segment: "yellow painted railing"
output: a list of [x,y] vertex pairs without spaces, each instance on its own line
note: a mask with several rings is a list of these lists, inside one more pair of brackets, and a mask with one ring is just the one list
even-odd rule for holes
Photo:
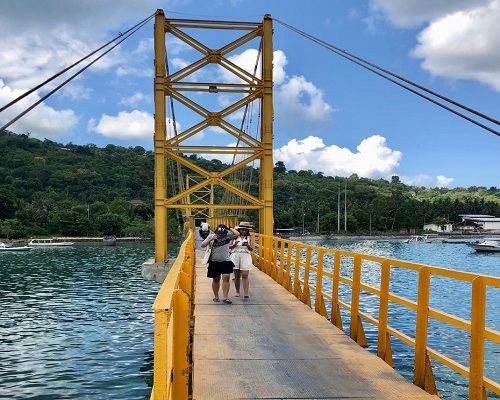
[[153,387],[151,395],[151,400],[173,400],[188,399],[190,391],[191,361],[191,337],[192,299],[194,284],[195,262],[194,235],[191,229],[186,239],[181,246],[178,256],[163,283],[152,307],[155,315],[154,326],[154,370]]
[[[500,395],[500,383],[484,376],[485,341],[494,346],[500,345],[500,332],[486,326],[487,292],[500,289],[500,278],[464,272],[363,254],[319,247],[265,235],[256,234],[255,262],[259,268],[292,293],[304,303],[311,307],[313,297],[316,312],[328,319],[336,326],[342,330],[341,308],[349,312],[349,336],[362,346],[368,347],[362,321],[367,321],[378,328],[377,355],[393,367],[391,337],[395,337],[414,348],[414,384],[433,394],[437,393],[430,359],[436,360],[469,379],[469,399],[486,399],[486,389]],[[433,286],[433,279],[441,285],[467,285],[467,297],[449,299],[456,304],[470,304],[470,320],[435,308],[431,306],[432,294],[436,297],[437,283]],[[429,324],[436,322],[445,326],[445,334],[440,345],[444,347],[452,329],[470,335],[469,354],[462,354],[462,364],[435,349],[440,340],[439,335],[429,336]],[[391,291],[391,278],[397,274],[404,276],[409,288],[415,289],[415,299],[406,298]],[[407,327],[397,329],[389,324],[393,314],[397,314],[398,321],[406,321],[397,325]],[[490,353],[498,356],[500,347]]]

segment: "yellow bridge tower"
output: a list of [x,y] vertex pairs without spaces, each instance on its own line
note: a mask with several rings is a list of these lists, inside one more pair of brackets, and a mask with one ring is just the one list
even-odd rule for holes
[[[155,262],[166,261],[167,245],[167,218],[169,209],[182,210],[184,219],[194,228],[194,218],[221,216],[232,210],[259,210],[259,231],[266,235],[273,235],[273,108],[272,101],[273,71],[272,18],[267,14],[261,23],[171,19],[166,19],[163,10],[157,10],[154,39],[155,49],[155,125],[154,140],[155,162]],[[201,56],[198,60],[171,73],[168,69],[166,44],[181,42],[199,52]],[[260,38],[259,59],[252,74],[230,59],[231,52],[244,46],[256,38]],[[225,37],[241,33],[239,37],[218,48],[212,48],[185,32],[190,29],[197,31],[211,29],[227,30]],[[211,172],[195,163],[189,154],[232,155],[233,163],[223,171]],[[175,118],[166,114],[167,96],[172,105],[174,101],[193,112],[199,121],[178,133]],[[260,123],[257,135],[253,137],[241,127],[232,124],[236,112],[247,112],[249,106],[253,107],[257,104]],[[198,146],[192,137],[208,132],[215,136],[214,129],[229,135],[235,144],[216,146]],[[259,162],[259,181],[258,194],[251,194],[248,185],[244,185],[239,171],[247,169],[249,163]],[[198,82],[196,78],[201,69],[219,66],[225,77],[230,74],[234,79],[229,83],[228,78],[217,82]],[[202,99],[215,94],[224,95],[224,108],[218,111],[210,110],[201,105]],[[171,42],[165,40],[168,33],[172,38]],[[193,93],[204,94],[195,99]],[[231,96],[235,101],[226,105]],[[209,36],[201,34],[202,39]]]

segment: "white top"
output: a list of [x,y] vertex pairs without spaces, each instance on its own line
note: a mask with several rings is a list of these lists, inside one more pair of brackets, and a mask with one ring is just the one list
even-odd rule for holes
[[248,239],[249,238],[240,236],[234,239],[234,245],[235,245],[231,250],[232,253],[250,253],[249,249],[245,246],[242,245],[243,241],[248,241]]

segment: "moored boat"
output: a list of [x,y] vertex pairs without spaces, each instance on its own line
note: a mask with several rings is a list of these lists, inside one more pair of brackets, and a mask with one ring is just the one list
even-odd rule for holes
[[74,242],[70,242],[64,241],[60,242],[56,241],[53,239],[33,239],[29,242],[28,246],[39,247],[56,247],[67,246],[71,246],[75,243]]
[[32,247],[26,246],[9,246],[2,242],[0,242],[0,252],[8,252],[17,251],[15,252],[24,251],[28,251],[32,250]]
[[472,248],[476,251],[479,252],[500,252],[500,241],[496,240],[485,240],[485,241],[473,243],[467,243],[466,245]]
[[431,243],[438,240],[437,234],[426,234],[422,235],[414,235],[409,238],[410,239],[405,240],[405,243],[419,243],[417,244],[424,243]]

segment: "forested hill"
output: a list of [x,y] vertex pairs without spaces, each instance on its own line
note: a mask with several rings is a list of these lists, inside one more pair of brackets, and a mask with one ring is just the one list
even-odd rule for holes
[[[111,145],[101,148],[91,144],[81,146],[31,138],[25,134],[18,135],[4,130],[0,135],[0,236],[9,238],[51,234],[78,235],[91,235],[109,232],[131,235],[151,236],[153,231],[154,153],[139,146],[127,148]],[[371,231],[387,232],[420,227],[426,222],[449,220],[456,223],[459,219],[458,214],[466,213],[500,215],[500,189],[477,187],[452,189],[413,187],[402,184],[396,175],[391,181],[360,178],[354,175],[347,178],[327,177],[321,173],[288,170],[281,161],[275,160],[274,204],[275,212],[275,226],[279,228],[302,227],[314,232],[319,214],[321,232],[337,231],[338,225],[337,211],[341,213],[341,229],[344,229],[344,210],[347,211],[347,230],[356,234]],[[223,169],[224,165],[218,160],[209,161],[191,155],[191,160],[213,171]],[[169,230],[177,230],[179,216],[172,213],[169,217]],[[253,189],[258,187],[258,169],[253,172]],[[143,200],[142,206],[132,206],[130,200]]]

